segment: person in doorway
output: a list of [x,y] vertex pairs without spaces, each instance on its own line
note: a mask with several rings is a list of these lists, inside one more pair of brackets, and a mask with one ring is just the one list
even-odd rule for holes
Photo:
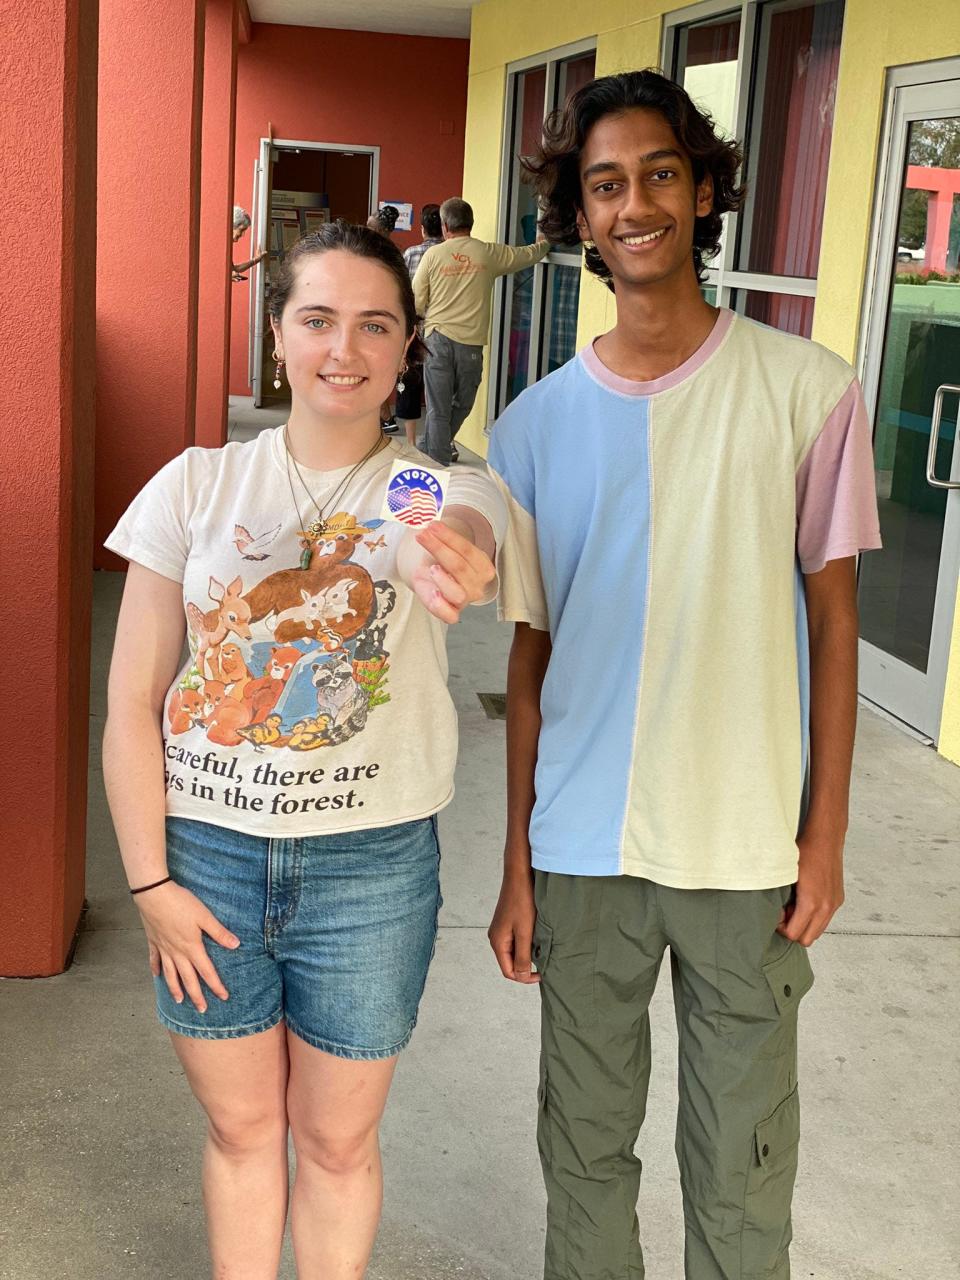
[[[233,208],[233,228],[232,235],[233,243],[237,243],[251,225],[250,215],[241,207],[236,205]],[[267,257],[269,252],[265,249],[261,249],[251,260],[238,264],[232,263],[232,282],[240,282],[246,279],[244,273]]]
[[[636,1211],[641,1165],[633,1150],[644,1116],[650,1067],[649,1002],[668,946],[679,1036],[678,1152],[689,1280],[786,1280],[798,1125],[797,1006],[813,980],[807,952],[843,901],[842,861],[856,712],[856,554],[880,546],[868,423],[858,383],[849,365],[823,347],[708,304],[701,289],[704,259],[718,250],[723,214],[739,206],[739,154],[679,86],[648,70],[599,78],[580,89],[546,126],[541,152],[530,161],[547,236],[563,241],[576,230],[586,245],[586,267],[615,293],[616,326],[508,406],[492,433],[489,462],[508,502],[512,532],[501,560],[501,617],[516,623],[508,680],[508,828],[502,889],[488,936],[505,978],[541,987],[542,1025],[539,1145],[548,1195],[545,1280],[603,1280],[644,1274]],[[800,805],[809,742],[808,804]]]
[[[415,445],[422,410],[423,394],[422,366],[413,366],[408,370],[403,387],[399,386],[395,404],[395,415],[396,429],[402,428],[409,443]],[[421,243],[407,248],[402,255],[412,281],[424,253],[430,248],[443,243],[439,204],[429,203],[423,206],[421,212]]]
[[516,247],[485,242],[472,237],[474,218],[471,206],[460,198],[450,198],[439,207],[444,242],[424,252],[413,280],[418,313],[424,317],[424,331],[430,354],[424,368],[427,413],[422,448],[432,458],[447,466],[457,455],[452,441],[472,409],[481,378],[483,348],[488,336],[492,288],[497,277],[522,270],[541,260],[549,251],[549,242],[540,236],[535,244]]
[[[399,250],[380,235],[339,221],[304,237],[287,255],[270,300],[273,334],[293,392],[289,421],[246,444],[188,450],[165,467],[137,497],[106,543],[130,562],[111,667],[104,753],[105,782],[125,869],[147,936],[159,1014],[209,1122],[203,1179],[214,1274],[276,1277],[287,1210],[287,1138],[292,1135],[298,1170],[292,1197],[292,1234],[300,1276],[363,1276],[381,1211],[379,1125],[400,1051],[412,1034],[435,940],[439,905],[437,813],[451,798],[457,721],[445,681],[444,632],[466,606],[494,593],[493,553],[506,523],[502,500],[490,478],[465,468],[453,474],[441,518],[418,529],[381,518],[393,462],[423,465],[422,454],[381,434],[378,408],[397,375],[421,357],[411,284]],[[185,633],[190,655],[179,667]]]
[[[386,204],[381,207],[367,219],[366,225],[367,229],[376,232],[391,241],[396,224],[399,218],[399,211],[394,205]],[[395,434],[399,431],[393,407],[393,393],[381,405],[380,411],[381,429],[388,434]]]

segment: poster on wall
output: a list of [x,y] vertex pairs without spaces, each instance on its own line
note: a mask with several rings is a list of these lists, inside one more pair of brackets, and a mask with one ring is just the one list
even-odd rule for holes
[[409,202],[403,202],[395,200],[380,200],[378,208],[382,209],[387,205],[391,205],[398,210],[399,216],[394,229],[398,231],[411,231],[413,227],[413,204]]

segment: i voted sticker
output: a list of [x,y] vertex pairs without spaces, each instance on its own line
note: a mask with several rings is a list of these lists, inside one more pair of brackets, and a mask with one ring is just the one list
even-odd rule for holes
[[449,476],[441,471],[399,460],[393,463],[381,512],[381,517],[413,527],[423,527],[439,517],[443,508]]

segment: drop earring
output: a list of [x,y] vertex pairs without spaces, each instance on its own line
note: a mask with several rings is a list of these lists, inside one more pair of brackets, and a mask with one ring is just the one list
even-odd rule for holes
[[275,375],[273,383],[274,388],[279,390],[282,387],[281,374],[284,364],[283,358],[279,356],[275,348],[272,355],[276,362]]
[[404,378],[408,370],[408,364],[406,360],[404,360],[399,371],[397,385],[397,390],[402,394],[405,390]]

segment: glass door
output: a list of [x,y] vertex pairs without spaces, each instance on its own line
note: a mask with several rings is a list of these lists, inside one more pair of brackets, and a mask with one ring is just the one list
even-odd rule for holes
[[861,694],[935,741],[938,737],[960,564],[960,447],[957,430],[960,378],[960,64],[957,78],[892,88],[888,111],[890,123],[885,175],[881,177],[874,285],[864,362],[864,386],[875,424],[874,451],[883,550],[864,557],[859,574]]
[[[579,243],[554,247],[548,257],[534,266],[498,280],[494,306],[493,363],[488,414],[491,421],[526,387],[560,366],[575,354],[582,250]],[[511,245],[531,244],[536,240],[538,210],[534,190],[524,179],[522,158],[532,156],[541,138],[544,118],[595,75],[595,50],[573,47],[524,62],[512,69],[508,80],[506,138],[499,237]]]
[[256,407],[289,403],[289,388],[284,380],[280,389],[274,389],[273,339],[269,319],[269,296],[286,253],[298,239],[321,223],[342,217],[351,222],[361,222],[376,208],[379,179],[379,146],[338,144],[263,138],[254,172],[251,244],[267,248],[269,256],[249,272],[248,378]]

